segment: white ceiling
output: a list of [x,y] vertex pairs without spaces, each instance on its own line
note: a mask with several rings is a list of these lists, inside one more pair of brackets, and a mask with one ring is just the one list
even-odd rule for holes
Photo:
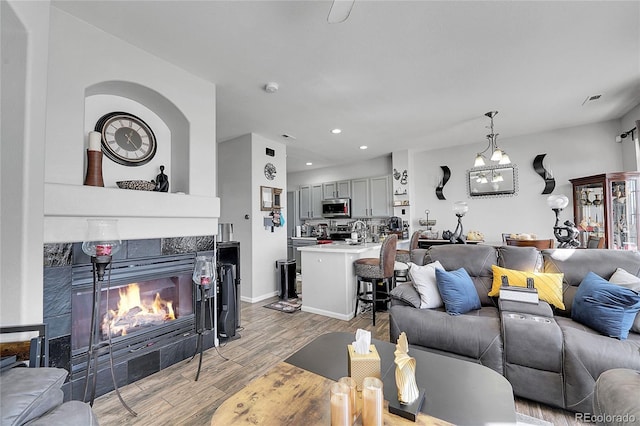
[[[518,135],[619,118],[640,102],[640,1],[356,1],[348,21],[338,24],[326,23],[332,1],[53,1],[53,5],[217,85],[217,141],[222,141],[252,132],[286,144],[288,172],[308,169],[304,162],[313,161],[313,169],[376,157],[401,149],[425,149],[473,143],[483,150],[488,122],[484,112],[498,110],[494,125],[502,140]],[[280,91],[268,95],[262,88],[271,80],[280,84]],[[582,105],[586,97],[601,94],[600,100]],[[336,137],[329,132],[336,126],[344,131]],[[295,140],[282,138],[283,133],[295,136]]]

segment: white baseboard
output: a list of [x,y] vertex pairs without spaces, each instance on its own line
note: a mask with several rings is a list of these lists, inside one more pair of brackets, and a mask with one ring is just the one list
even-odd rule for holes
[[337,314],[337,313],[320,309],[305,306],[304,303],[304,298],[301,310],[307,312],[321,315],[341,320],[346,321],[350,320],[355,316],[351,315]]
[[241,296],[241,301],[251,303],[257,303],[275,296],[278,296],[279,292],[278,291],[274,291],[274,292],[263,295],[257,297],[251,298],[243,296]]

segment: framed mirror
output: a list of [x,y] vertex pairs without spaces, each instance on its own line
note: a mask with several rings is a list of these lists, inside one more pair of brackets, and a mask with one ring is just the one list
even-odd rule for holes
[[468,191],[470,197],[489,197],[512,196],[517,193],[517,167],[512,164],[508,165],[501,165],[486,167],[474,168],[468,171]]
[[272,210],[274,206],[273,203],[273,188],[264,186],[260,186],[260,191],[261,197],[260,195],[261,211],[268,211]]

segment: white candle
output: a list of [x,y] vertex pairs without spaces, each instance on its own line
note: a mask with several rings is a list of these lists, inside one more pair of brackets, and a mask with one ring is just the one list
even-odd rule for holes
[[381,380],[373,377],[366,377],[363,381],[363,388],[362,395],[363,399],[362,420],[363,426],[383,426],[383,385]]
[[331,426],[350,426],[353,422],[350,407],[350,389],[346,384],[337,382],[333,384],[330,389],[331,424]]
[[92,151],[101,151],[101,135],[100,133],[95,131],[91,131],[90,133],[89,131],[89,142],[88,149]]

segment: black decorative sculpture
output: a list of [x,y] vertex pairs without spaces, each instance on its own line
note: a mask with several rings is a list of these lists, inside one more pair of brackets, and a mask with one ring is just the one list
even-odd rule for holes
[[559,243],[558,248],[576,248],[580,246],[580,242],[578,241],[579,231],[573,222],[567,219],[564,223],[565,226],[554,226],[554,235]]
[[168,176],[164,173],[164,169],[165,169],[164,165],[160,165],[160,174],[157,175],[155,182],[156,186],[155,191],[160,192],[168,192],[169,188],[169,183]]
[[453,233],[450,231],[443,231],[443,239],[448,239],[451,244],[466,244],[466,236],[462,234],[464,233],[461,218],[465,215],[468,210],[468,206],[466,202],[456,202],[453,206],[453,210],[457,218],[457,225],[455,230]]
[[443,172],[443,177],[438,186],[436,189],[436,195],[439,200],[444,200],[446,199],[443,193],[443,189],[446,184],[450,178],[451,174],[450,170],[448,166],[440,166]]
[[533,167],[536,172],[545,182],[545,187],[542,192],[542,194],[548,194],[552,193],[555,187],[556,182],[550,171],[546,170],[543,165],[543,160],[546,154],[540,154],[535,157],[533,163]]

